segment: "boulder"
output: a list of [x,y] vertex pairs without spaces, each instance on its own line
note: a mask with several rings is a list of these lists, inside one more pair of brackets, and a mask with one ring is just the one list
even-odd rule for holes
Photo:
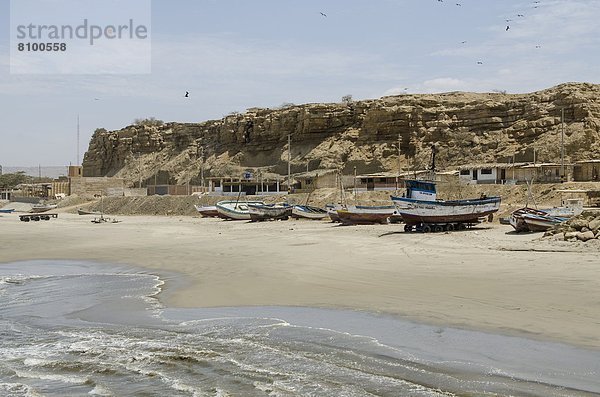
[[595,232],[598,232],[600,229],[600,217],[598,217],[591,221],[590,221],[588,225],[589,229]]
[[565,240],[569,240],[577,238],[577,237],[579,233],[577,232],[568,232],[564,234],[564,238]]
[[581,232],[577,234],[577,238],[578,240],[586,242],[586,241],[595,239],[595,236],[593,232],[592,231],[588,231],[586,232]]

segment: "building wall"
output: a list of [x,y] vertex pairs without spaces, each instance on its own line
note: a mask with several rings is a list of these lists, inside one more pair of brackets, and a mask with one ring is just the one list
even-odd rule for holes
[[104,177],[77,177],[75,178],[70,178],[70,191],[71,195],[97,195],[101,194],[107,196],[123,196],[124,194],[125,186],[124,179],[120,178]]
[[573,173],[575,181],[596,181],[600,180],[600,163],[582,163],[584,164],[579,164],[574,167],[574,173]]
[[[459,172],[459,180],[464,183],[469,184],[494,184],[498,179],[498,175],[499,173],[497,168],[483,168],[487,170],[491,170],[491,174],[482,174],[482,169],[470,169],[468,175],[461,175]],[[506,177],[509,178],[508,170]],[[476,173],[476,178],[474,178],[474,173]]]

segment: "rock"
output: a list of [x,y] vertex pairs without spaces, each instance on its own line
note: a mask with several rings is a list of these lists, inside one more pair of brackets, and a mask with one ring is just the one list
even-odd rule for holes
[[551,236],[552,240],[558,241],[562,241],[566,240],[565,238],[565,234],[563,233],[559,233]]
[[[589,143],[600,141],[600,107],[597,100],[600,96],[600,85],[577,83],[569,83],[531,94],[512,94],[502,95],[456,92],[440,94],[401,95],[346,103],[311,104],[283,106],[276,109],[252,108],[243,113],[233,112],[223,118],[196,123],[163,123],[156,120],[145,120],[116,131],[96,130],[83,160],[83,176],[120,176],[131,182],[153,178],[159,169],[170,174],[164,178],[182,184],[199,175],[201,161],[206,175],[237,175],[238,169],[268,167],[270,172],[287,175],[287,135],[292,137],[291,173],[305,171],[308,163],[311,169],[324,168],[341,168],[350,163],[362,174],[398,168],[397,150],[387,150],[400,139],[403,153],[401,166],[407,168],[410,162],[424,166],[429,163],[431,143],[439,142],[437,156],[438,162],[448,168],[469,163],[493,162],[528,147],[557,147],[559,120],[557,110],[564,107],[568,118],[566,129],[579,138],[569,140],[569,151],[584,159],[600,155],[600,147]],[[543,150],[544,156],[551,156],[552,151]]]
[[598,217],[591,221],[590,221],[588,225],[589,229],[595,232],[598,232],[600,229],[600,217]]
[[564,234],[564,238],[565,240],[569,240],[577,238],[577,237],[579,233],[577,232],[568,232]]
[[573,218],[569,223],[570,227],[574,228],[575,230],[580,231],[584,228],[587,228],[588,226],[588,221],[582,218]]
[[595,236],[593,232],[592,231],[589,231],[585,232],[581,232],[577,234],[577,239],[585,242],[589,240],[595,239]]

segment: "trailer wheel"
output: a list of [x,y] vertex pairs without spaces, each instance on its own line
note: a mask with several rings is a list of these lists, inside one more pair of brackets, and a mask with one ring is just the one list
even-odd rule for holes
[[422,232],[425,233],[430,233],[431,231],[432,230],[430,225],[424,225],[422,228]]
[[23,217],[22,219],[21,217],[21,221],[25,222],[29,222],[31,220],[27,217]]
[[445,228],[441,225],[435,225],[433,231],[436,233],[442,232],[444,229]]
[[458,229],[459,231],[463,231],[466,230],[467,226],[466,228],[466,224],[462,223],[458,224]]
[[42,219],[46,221],[49,221],[50,220],[50,216],[43,216]]
[[407,232],[412,232],[413,230],[413,226],[411,225],[406,224],[404,227],[404,231]]
[[38,216],[36,216],[31,219],[34,221],[40,221],[40,217]]
[[455,227],[453,226],[455,225],[450,223],[446,225],[446,231],[450,232],[454,231]]

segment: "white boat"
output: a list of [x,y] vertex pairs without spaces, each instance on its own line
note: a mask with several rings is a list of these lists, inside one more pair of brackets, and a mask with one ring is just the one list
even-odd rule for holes
[[33,206],[29,212],[32,213],[41,213],[46,212],[52,209],[54,209],[58,207],[58,205],[54,204],[37,204]]
[[265,204],[261,201],[253,201],[249,202],[243,201],[221,201],[216,204],[216,206],[219,216],[224,219],[231,220],[251,220],[248,204]]
[[[435,183],[423,181],[406,181],[407,189],[407,197],[391,197],[398,211],[406,225],[404,230],[411,231],[415,228],[424,232],[463,229],[467,226],[478,223],[484,218],[489,217],[500,209],[501,197],[488,197],[484,195],[480,198],[461,200],[437,200],[435,192]],[[424,199],[414,198],[422,193],[426,193]]]
[[250,217],[252,221],[260,221],[274,219],[279,219],[286,220],[291,216],[292,212],[292,206],[285,204],[263,204],[249,203],[248,206]]
[[328,216],[327,210],[318,207],[303,205],[295,205],[292,209],[292,217],[296,218],[317,219],[322,219]]

